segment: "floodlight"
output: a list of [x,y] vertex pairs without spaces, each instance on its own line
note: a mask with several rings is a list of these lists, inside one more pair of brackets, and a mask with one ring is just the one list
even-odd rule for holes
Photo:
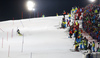
[[29,1],[28,0],[27,5],[28,10],[33,10],[33,9],[35,5],[35,3],[31,1]]
[[88,0],[91,2],[95,2],[97,0]]

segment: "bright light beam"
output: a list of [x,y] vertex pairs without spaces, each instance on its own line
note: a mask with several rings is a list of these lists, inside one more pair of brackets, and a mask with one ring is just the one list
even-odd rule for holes
[[27,3],[27,7],[29,11],[33,10],[33,9],[35,5],[35,3],[31,1],[28,1]]
[[31,9],[34,11],[35,11],[35,8]]
[[91,2],[95,2],[97,0],[88,0]]

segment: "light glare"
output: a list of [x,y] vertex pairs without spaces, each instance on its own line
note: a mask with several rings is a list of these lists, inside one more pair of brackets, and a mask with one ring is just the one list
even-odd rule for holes
[[35,11],[34,7],[33,10],[34,11]]
[[95,2],[95,0],[88,0],[91,2]]
[[33,8],[35,5],[35,3],[31,1],[29,1],[28,0],[27,5],[28,10],[33,10]]

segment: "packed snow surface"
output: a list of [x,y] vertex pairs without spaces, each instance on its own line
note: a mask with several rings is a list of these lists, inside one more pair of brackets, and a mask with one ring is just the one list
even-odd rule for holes
[[[71,39],[67,37],[69,36],[68,30],[70,28],[68,27],[65,29],[61,29],[59,28],[61,23],[62,19],[63,16],[57,16],[59,17],[53,16],[51,17],[37,18],[23,19],[19,20],[15,20],[0,22],[0,58],[82,58],[82,53],[78,52],[72,52],[69,50],[74,48],[73,44],[74,40],[74,38]],[[19,36],[17,33],[17,29],[21,30],[20,31],[23,35],[24,36]],[[68,16],[66,16],[66,19],[68,19]]]

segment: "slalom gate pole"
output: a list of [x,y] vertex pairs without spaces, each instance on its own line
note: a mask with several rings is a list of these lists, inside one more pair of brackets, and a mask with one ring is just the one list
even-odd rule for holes
[[38,16],[38,11],[37,13],[37,18]]
[[13,38],[13,30],[12,28],[12,33],[11,37]]
[[41,16],[42,18],[42,14],[41,12]]
[[38,13],[38,18],[39,16],[39,11]]
[[8,47],[8,58],[10,55],[10,44]]
[[24,33],[23,35],[23,45],[24,43]]
[[0,27],[1,31],[5,32],[1,29]]
[[32,58],[32,51],[30,54],[30,58]]
[[23,18],[23,11],[22,13],[22,20]]
[[34,19],[35,17],[35,11],[34,13]]
[[3,47],[3,37],[2,39],[2,49]]
[[14,16],[13,18],[13,26],[14,24]]
[[7,33],[7,42],[8,40],[8,31]]
[[23,27],[25,26],[23,24],[22,21],[20,21]]
[[22,51],[20,52],[23,52],[23,39],[22,42]]

